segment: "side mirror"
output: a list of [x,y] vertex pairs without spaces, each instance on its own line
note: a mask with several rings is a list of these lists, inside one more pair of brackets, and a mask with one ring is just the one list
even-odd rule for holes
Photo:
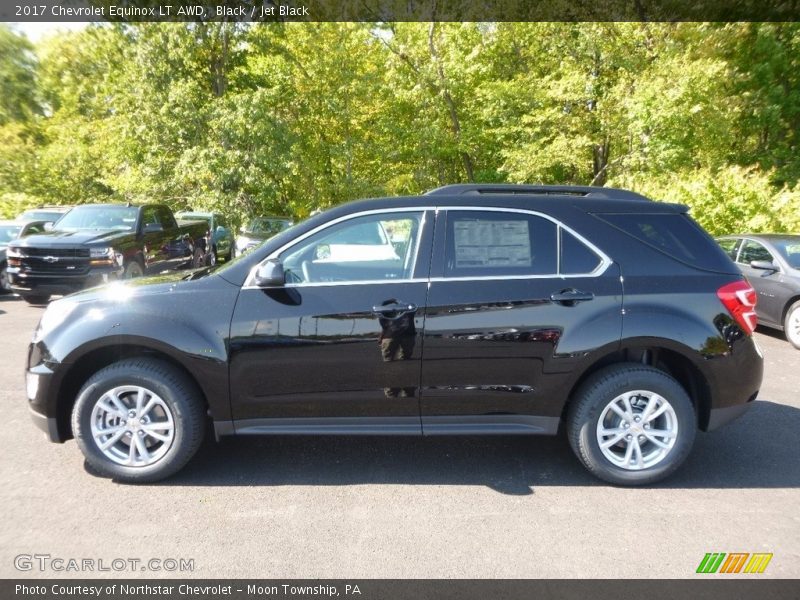
[[144,228],[144,233],[158,233],[163,232],[163,226],[158,223],[147,223]]
[[44,224],[44,231],[49,231],[53,230],[54,224],[54,222],[47,222],[45,223]]
[[778,267],[769,261],[761,260],[755,260],[750,262],[751,268],[760,270],[771,271],[778,271]]
[[254,282],[257,287],[282,287],[285,283],[285,274],[282,263],[276,259],[271,259],[266,261],[257,268],[254,277]]

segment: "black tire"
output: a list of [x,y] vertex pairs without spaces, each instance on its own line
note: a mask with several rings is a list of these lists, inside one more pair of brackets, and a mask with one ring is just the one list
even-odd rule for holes
[[3,261],[0,265],[0,294],[6,294],[11,292],[10,282],[9,282],[7,270],[7,263]]
[[131,279],[144,276],[144,269],[142,265],[138,259],[131,259],[125,266],[123,277],[125,279]]
[[[566,424],[569,443],[582,464],[595,476],[613,484],[631,486],[652,484],[669,476],[685,461],[691,449],[696,435],[697,421],[694,407],[687,393],[677,381],[663,371],[637,363],[620,363],[602,369],[590,376],[577,390],[569,405]],[[598,441],[597,426],[602,413],[613,400],[626,392],[646,390],[659,395],[666,400],[673,409],[677,422],[677,435],[673,446],[659,462],[638,470],[630,470],[614,463],[605,456]],[[647,439],[639,434],[638,439],[645,439],[644,444],[648,444]],[[619,444],[629,445],[624,439]]]
[[191,268],[200,268],[206,266],[206,258],[205,254],[202,249],[197,245],[194,250],[192,259],[191,264]]
[[232,246],[228,251],[224,258],[224,259],[226,263],[231,261],[234,257],[234,251]]
[[47,304],[50,299],[51,295],[43,295],[35,294],[37,295],[27,294],[22,294],[23,300],[29,304],[34,305],[42,305]]
[[[194,383],[183,373],[170,365],[152,358],[134,358],[117,362],[95,373],[82,387],[72,412],[72,428],[74,436],[90,470],[120,482],[131,483],[148,483],[165,479],[183,468],[200,447],[205,433],[205,411],[201,395]],[[142,387],[158,395],[170,410],[174,420],[174,433],[167,450],[161,457],[151,464],[140,466],[128,466],[115,462],[103,453],[92,435],[91,424],[93,409],[105,393],[120,386],[131,386]],[[121,443],[126,443],[124,435]]]
[[784,320],[784,333],[787,339],[796,349],[800,349],[800,301],[797,301],[788,308]]

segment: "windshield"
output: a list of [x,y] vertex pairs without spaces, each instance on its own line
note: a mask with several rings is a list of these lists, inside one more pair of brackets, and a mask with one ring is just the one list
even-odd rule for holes
[[774,241],[774,245],[791,267],[795,269],[800,269],[800,237],[796,240],[780,240]]
[[84,205],[73,209],[57,222],[56,229],[63,231],[78,230],[110,230],[133,231],[136,225],[138,211],[137,207],[111,206],[100,206]]
[[293,223],[288,219],[280,219],[258,218],[252,220],[246,229],[249,232],[261,234],[276,234],[288,228]]
[[0,225],[0,246],[5,246],[11,241],[17,238],[18,235],[21,228],[21,226],[17,225]]
[[35,209],[33,210],[29,210],[22,213],[19,218],[23,220],[47,221],[52,222],[56,221],[66,213],[63,211],[39,210]]

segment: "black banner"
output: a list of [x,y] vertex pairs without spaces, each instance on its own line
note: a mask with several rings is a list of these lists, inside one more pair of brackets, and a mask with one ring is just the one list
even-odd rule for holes
[[481,22],[516,21],[711,21],[725,22],[746,21],[800,21],[800,1],[796,0],[422,0],[0,0],[0,21],[35,22],[99,21],[122,22],[187,21],[226,21],[249,22],[302,21],[312,22],[333,21],[458,21]]
[[748,578],[677,580],[381,580],[338,579],[334,580],[123,580],[0,580],[0,597],[5,600],[27,598],[43,600],[85,599],[90,598],[106,600],[161,599],[190,599],[199,600],[225,598],[246,600],[274,598],[293,599],[351,598],[361,600],[476,600],[492,599],[527,600],[625,600],[629,599],[668,600],[687,598],[694,600],[749,600],[755,598],[762,600],[797,600],[800,596],[800,580],[764,580]]

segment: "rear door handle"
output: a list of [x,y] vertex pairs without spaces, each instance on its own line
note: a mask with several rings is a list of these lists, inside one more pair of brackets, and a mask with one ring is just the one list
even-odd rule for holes
[[551,294],[550,298],[553,302],[568,306],[574,306],[576,303],[594,300],[594,293],[582,291],[572,288],[570,288]]
[[[372,311],[374,314],[379,315],[385,318],[396,319],[408,313],[412,313],[417,311],[417,307],[414,303],[392,302],[385,305],[373,306]],[[394,315],[388,316],[389,313],[395,313]]]

